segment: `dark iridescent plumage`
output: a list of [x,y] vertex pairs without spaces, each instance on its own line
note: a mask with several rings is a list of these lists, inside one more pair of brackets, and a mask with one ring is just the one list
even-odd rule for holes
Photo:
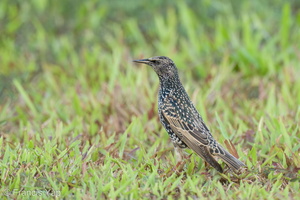
[[160,81],[160,85],[158,99],[158,107],[159,117],[161,122],[168,133],[175,147],[185,148],[188,147],[192,149],[208,163],[222,173],[222,169],[219,163],[215,160],[214,155],[220,158],[233,169],[237,170],[244,165],[244,164],[224,149],[221,145],[217,143],[204,123],[201,117],[191,101],[180,81],[176,66],[172,60],[163,56],[158,56],[147,59],[137,60],[133,62],[143,63],[150,65],[157,74]]

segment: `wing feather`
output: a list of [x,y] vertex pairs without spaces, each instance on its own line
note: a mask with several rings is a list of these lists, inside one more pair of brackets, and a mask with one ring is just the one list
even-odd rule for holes
[[189,148],[193,150],[202,158],[207,162],[213,167],[217,169],[220,173],[221,172],[223,171],[221,166],[220,165],[214,158],[210,153],[208,149],[206,144],[208,144],[207,139],[203,137],[203,138],[199,137],[204,135],[195,133],[191,130],[186,130],[184,126],[183,127],[184,122],[177,120],[173,117],[166,115],[162,110],[162,115],[164,118],[170,125],[172,129],[175,133]]
[[173,113],[172,115],[167,112],[163,109],[162,109],[161,113],[164,118],[169,122],[173,130],[179,138],[182,138],[182,134],[183,135],[188,138],[190,138],[192,137],[198,141],[203,145],[208,145],[209,143],[208,135],[199,130],[198,126],[193,124],[189,124],[189,123],[179,119]]

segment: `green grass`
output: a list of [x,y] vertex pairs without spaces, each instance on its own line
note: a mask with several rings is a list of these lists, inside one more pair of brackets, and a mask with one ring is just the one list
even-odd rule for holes
[[[299,2],[295,1],[208,1],[163,1],[143,2],[130,0],[126,3],[119,1],[21,1],[1,0],[0,5],[0,159],[0,196],[7,199],[45,199],[49,198],[66,199],[177,199],[294,199],[299,196],[300,166],[300,66],[299,61],[300,21]],[[222,145],[231,141],[248,170],[237,175],[229,171],[222,175],[207,165],[190,150],[186,150],[188,158],[181,164],[176,162],[170,140],[158,120],[157,107],[158,79],[150,67],[135,65],[130,61],[134,59],[150,57],[162,54],[173,59],[177,65],[183,84],[215,137]]]

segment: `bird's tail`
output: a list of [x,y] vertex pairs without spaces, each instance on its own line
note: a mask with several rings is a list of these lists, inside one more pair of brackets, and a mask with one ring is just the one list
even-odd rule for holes
[[214,155],[222,159],[230,168],[235,170],[239,170],[240,168],[245,166],[245,164],[231,154],[220,145],[218,145],[220,151],[221,152]]

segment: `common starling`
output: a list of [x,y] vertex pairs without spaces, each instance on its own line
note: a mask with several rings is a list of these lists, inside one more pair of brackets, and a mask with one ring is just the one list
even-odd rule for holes
[[138,60],[134,60],[134,62],[147,64],[147,65],[151,66],[158,76],[160,82],[158,98],[158,110],[160,121],[168,133],[173,143],[175,148],[184,148],[188,147],[193,150],[208,163],[213,167],[220,172],[223,172],[222,168],[219,163],[215,160],[214,156],[220,158],[231,168],[235,170],[239,170],[239,168],[246,165],[236,158],[227,151],[214,139],[205,123],[193,104],[185,90],[180,80],[176,66],[172,60],[164,56],[158,56],[150,58]]

